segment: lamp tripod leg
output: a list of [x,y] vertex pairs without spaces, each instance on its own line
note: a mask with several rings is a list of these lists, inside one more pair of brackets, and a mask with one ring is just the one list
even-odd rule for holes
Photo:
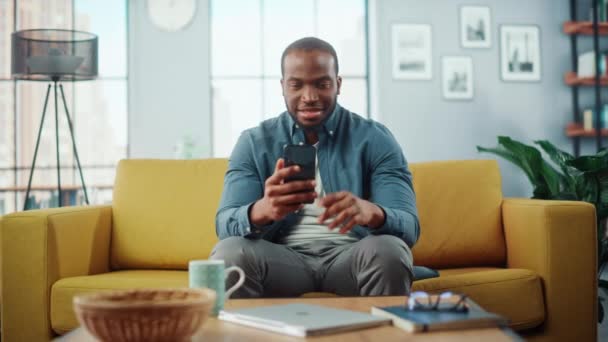
[[73,127],[70,117],[64,93],[63,87],[60,83],[60,89],[63,102],[66,116],[70,132],[70,135],[72,140],[73,150],[77,164],[81,181],[82,183],[85,200],[86,204],[89,205],[89,200],[85,183],[83,175],[80,161],[75,142]]
[[62,205],[62,191],[61,186],[60,163],[60,150],[59,139],[58,106],[57,85],[57,81],[54,81],[54,87],[55,109],[55,119],[56,141],[56,155],[57,169],[58,191],[58,206],[61,207]]
[[35,168],[38,151],[41,137],[41,134],[46,113],[47,106],[51,88],[50,83],[47,88],[41,119],[36,142],[32,165],[30,170],[28,184],[25,197],[23,211],[27,210],[28,208],[29,197],[33,175],[34,170]]

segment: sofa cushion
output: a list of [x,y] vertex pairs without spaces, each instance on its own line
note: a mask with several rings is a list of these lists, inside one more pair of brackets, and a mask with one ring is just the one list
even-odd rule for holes
[[207,258],[217,241],[215,230],[215,215],[219,202],[223,185],[222,181],[227,167],[227,159],[207,159],[205,160],[122,160],[118,166],[113,196],[113,225],[111,241],[111,260],[113,269],[187,269],[188,260]]
[[447,161],[416,163],[410,165],[417,202],[420,224],[420,238],[412,250],[416,264],[438,269],[478,266],[504,266],[506,262],[505,240],[501,220],[501,205],[502,201],[501,180],[498,165],[495,160],[468,160],[464,161]]
[[412,291],[426,291],[432,293],[437,293],[448,291],[463,293],[469,296],[484,309],[503,315],[510,320],[510,326],[517,331],[538,326],[545,320],[544,300],[540,276],[533,271],[522,269],[474,268],[461,268],[459,269],[439,270],[440,277],[418,281],[413,283]]
[[52,330],[59,334],[65,333],[77,327],[78,323],[74,314],[72,306],[73,297],[78,294],[97,292],[107,290],[143,288],[173,288],[188,287],[188,271],[158,270],[132,270],[128,271],[120,271],[88,276],[84,276],[65,278],[58,281],[52,286],[51,293],[50,317]]

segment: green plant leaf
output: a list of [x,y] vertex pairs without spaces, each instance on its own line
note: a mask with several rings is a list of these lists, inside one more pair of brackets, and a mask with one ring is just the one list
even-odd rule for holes
[[520,168],[526,175],[533,186],[533,198],[546,199],[550,199],[556,197],[560,192],[560,179],[561,175],[542,159],[541,152],[534,147],[526,145],[504,136],[498,136],[499,147],[494,148],[485,148],[477,145],[478,152],[487,152],[495,154],[504,158]]
[[553,198],[551,199],[560,200],[564,200],[575,201],[579,200],[576,193],[563,191],[559,193]]
[[574,156],[564,151],[559,149],[548,141],[546,140],[538,140],[533,142],[537,144],[548,154],[551,160],[561,167],[566,166],[566,161],[571,160],[575,158]]
[[567,162],[567,164],[575,168],[579,171],[583,173],[583,179],[582,184],[579,184],[577,191],[580,191],[581,199],[593,203],[596,207],[598,218],[604,218],[607,214],[603,213],[603,208],[608,206],[608,150],[603,149],[595,155],[578,157]]
[[538,172],[540,165],[540,161],[542,158],[540,152],[536,148],[524,144],[514,140],[509,137],[503,136],[499,136],[498,141],[499,145],[501,145],[507,150],[514,154],[520,161],[522,167],[526,173],[532,175],[533,180],[538,176]]
[[545,180],[547,184],[549,192],[549,199],[555,199],[561,191],[561,185],[565,177],[562,175],[549,164],[545,161],[541,159],[541,170],[542,176]]
[[562,191],[577,195],[576,190],[576,177],[579,171],[566,163],[576,157],[564,151],[559,149],[548,141],[546,140],[538,140],[535,141],[557,166],[561,169],[563,178],[560,181],[563,187]]
[[580,178],[578,181],[578,191],[581,195],[580,200],[588,202],[596,205],[596,210],[598,210],[598,200],[599,186],[598,182],[596,178],[593,174],[589,173],[582,173]]
[[539,198],[550,199],[556,197],[560,192],[561,177],[564,177],[543,159],[540,151],[534,147],[527,145],[504,136],[498,136],[499,143],[514,154],[520,157],[522,164],[531,175],[532,182],[535,189],[534,194],[535,198]]
[[489,148],[478,146],[477,147],[478,152],[485,152],[494,154],[503,158],[522,169],[522,170],[533,185],[535,184],[534,176],[529,169],[526,168],[521,158],[512,152],[503,148],[504,147]]
[[596,210],[596,213],[598,217],[598,222],[600,221],[607,216],[608,216],[608,206],[598,206]]
[[[608,217],[608,174],[607,170],[602,172],[598,172],[594,175],[597,179],[599,195],[598,203],[596,203],[596,208],[598,219],[602,219]],[[600,210],[606,208],[606,211]]]
[[608,158],[604,155],[598,155],[591,156],[583,156],[567,161],[567,164],[583,172],[589,173],[598,172],[604,170],[608,167]]
[[488,148],[480,146],[477,146],[477,151],[479,152],[483,152],[492,153],[504,158],[505,159],[518,166],[520,166],[519,163],[519,159],[511,152],[503,149],[499,147],[495,148]]

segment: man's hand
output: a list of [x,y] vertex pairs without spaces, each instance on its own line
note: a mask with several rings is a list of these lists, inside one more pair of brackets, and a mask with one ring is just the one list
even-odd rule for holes
[[329,194],[320,200],[319,205],[326,208],[324,213],[318,217],[318,222],[322,224],[330,218],[335,216],[335,219],[328,226],[329,229],[333,229],[342,225],[339,232],[343,234],[348,232],[356,225],[365,226],[374,229],[379,227],[385,222],[385,215],[383,210],[375,204],[360,198],[347,191],[340,192]]
[[318,196],[315,191],[315,180],[295,181],[285,183],[285,179],[300,172],[300,167],[296,165],[288,167],[284,167],[284,161],[282,158],[277,161],[274,173],[266,180],[265,184],[264,197],[256,202],[252,207],[249,214],[251,223],[257,226],[263,226],[275,221],[281,220],[287,215],[304,207],[302,203],[313,200]]

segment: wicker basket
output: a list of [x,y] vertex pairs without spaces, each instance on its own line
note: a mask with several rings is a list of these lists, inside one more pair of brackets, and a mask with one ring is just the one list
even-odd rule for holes
[[76,296],[73,302],[75,311],[80,324],[86,328],[92,335],[103,341],[129,342],[140,341],[178,341],[188,339],[202,326],[209,314],[214,304],[216,296],[215,291],[208,289],[142,289],[104,292],[91,295]]

